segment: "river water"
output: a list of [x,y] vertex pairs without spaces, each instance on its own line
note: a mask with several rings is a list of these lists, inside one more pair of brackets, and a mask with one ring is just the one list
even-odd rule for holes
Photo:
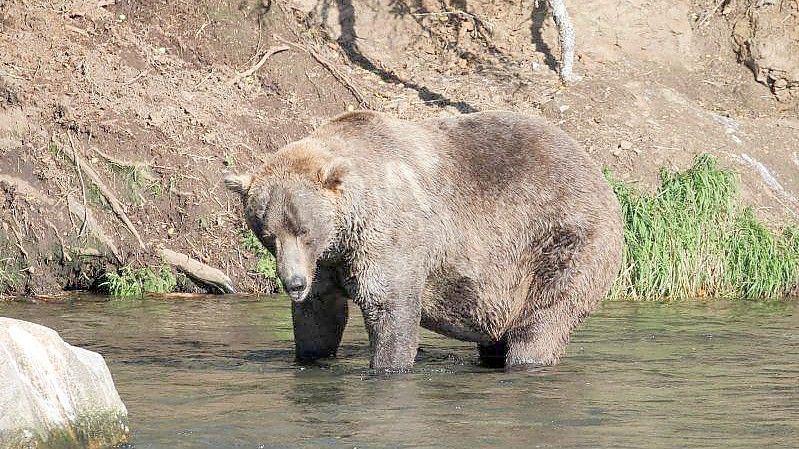
[[360,316],[353,310],[339,357],[309,368],[294,364],[289,301],[285,298],[207,297],[200,300],[117,300],[98,303],[84,299],[66,304],[0,303],[0,315],[36,322],[57,330],[68,342],[103,354],[130,414],[134,448],[498,448],[799,448],[799,302],[718,302],[698,304],[607,303],[577,331],[560,366],[534,373],[510,373],[478,367],[474,346],[424,332],[417,366],[411,373],[377,376],[368,370],[367,338]]

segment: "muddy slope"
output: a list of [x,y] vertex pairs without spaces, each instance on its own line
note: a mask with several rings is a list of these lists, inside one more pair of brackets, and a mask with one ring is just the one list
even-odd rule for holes
[[[766,51],[749,50],[780,39],[793,46],[798,20],[796,2],[719,2],[651,0],[621,7],[618,1],[588,0],[570,8],[578,33],[578,83],[563,87],[555,74],[558,55],[556,32],[545,6],[491,1],[220,1],[26,1],[0,1],[0,286],[3,290],[47,294],[66,288],[90,288],[102,272],[123,265],[159,265],[159,248],[174,249],[227,273],[240,291],[261,291],[272,287],[252,271],[256,261],[240,244],[239,202],[224,191],[220,175],[224,169],[246,170],[258,164],[261,156],[303,135],[330,116],[352,108],[371,108],[410,118],[493,109],[509,109],[547,116],[583,143],[596,158],[624,178],[653,183],[659,166],[686,167],[697,152],[711,152],[740,173],[743,199],[777,227],[799,215],[799,123],[792,70]],[[763,25],[770,17],[781,14],[785,28]],[[241,76],[273,52],[251,76]]]

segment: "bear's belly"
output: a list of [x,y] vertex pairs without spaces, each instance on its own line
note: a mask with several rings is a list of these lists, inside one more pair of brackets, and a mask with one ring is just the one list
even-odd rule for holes
[[459,319],[450,315],[445,317],[439,316],[429,316],[423,312],[421,320],[421,326],[436,333],[452,338],[460,340],[481,343],[491,343],[494,339],[475,326],[475,323],[468,322],[467,320]]
[[453,275],[447,276],[431,276],[426,284],[422,299],[422,311],[421,326],[429,330],[456,339],[481,343],[488,343],[495,342],[498,338],[492,330],[497,330],[502,327],[502,323],[489,322],[492,314],[486,313],[485,306],[479,295],[481,290],[473,278],[461,275]]

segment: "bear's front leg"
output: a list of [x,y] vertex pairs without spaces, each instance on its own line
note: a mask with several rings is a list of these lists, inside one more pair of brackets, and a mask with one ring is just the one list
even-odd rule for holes
[[335,356],[348,318],[347,298],[344,292],[338,285],[333,271],[325,268],[318,267],[311,291],[303,302],[292,302],[292,314],[295,344],[295,352],[297,360],[302,363],[309,363],[321,358]]
[[418,297],[405,303],[384,305],[363,308],[366,327],[369,335],[371,354],[370,367],[377,370],[400,370],[407,369],[413,366],[418,347],[418,338],[421,315],[421,309]]
[[421,319],[421,309],[410,305],[402,305],[379,310],[374,313],[364,314],[366,324],[366,328],[369,333],[369,345],[372,351],[372,359],[368,367],[378,370],[401,370],[411,368],[416,357],[416,352],[419,347],[419,323]]

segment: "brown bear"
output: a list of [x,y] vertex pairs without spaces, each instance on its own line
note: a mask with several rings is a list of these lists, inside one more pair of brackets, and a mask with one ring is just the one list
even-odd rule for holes
[[304,361],[335,355],[346,323],[348,297],[361,308],[369,336],[373,369],[403,369],[413,365],[417,350],[419,325],[452,338],[478,343],[481,359],[488,364],[504,363],[505,367],[556,365],[574,329],[607,294],[620,266],[622,251],[622,224],[618,202],[594,160],[565,133],[537,118],[510,112],[486,112],[411,122],[374,112],[351,112],[336,117],[309,136],[268,155],[265,164],[249,175],[228,175],[225,185],[242,196],[246,222],[277,259],[279,277],[293,301],[293,317],[297,360]]

